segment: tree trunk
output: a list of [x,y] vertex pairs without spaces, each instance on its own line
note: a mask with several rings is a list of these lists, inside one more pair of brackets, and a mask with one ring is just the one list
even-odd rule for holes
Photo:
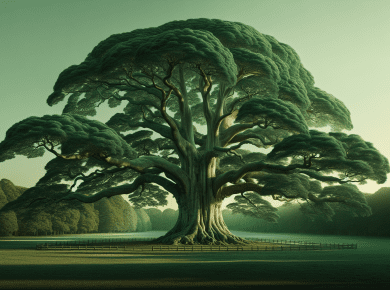
[[191,176],[191,193],[180,196],[178,201],[179,214],[178,219],[174,227],[163,236],[153,240],[157,243],[170,244],[191,244],[223,245],[232,244],[250,244],[253,243],[234,235],[229,231],[223,219],[221,210],[222,200],[214,197],[212,189],[210,177],[214,174],[211,161],[207,167],[201,160],[199,167],[190,169],[189,176]]

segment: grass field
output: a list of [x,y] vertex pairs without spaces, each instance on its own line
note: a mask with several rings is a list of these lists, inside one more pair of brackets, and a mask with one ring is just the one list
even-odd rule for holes
[[[121,289],[176,288],[228,289],[230,287],[247,289],[262,286],[274,288],[298,285],[301,288],[333,288],[339,285],[350,288],[364,287],[370,282],[359,279],[359,273],[365,273],[367,278],[370,274],[370,268],[357,258],[357,250],[346,250],[289,252],[271,251],[205,252],[141,251],[83,250],[72,251],[58,250],[21,250],[5,249],[0,251],[0,289]],[[150,247],[152,243],[146,242],[129,245],[140,248]],[[369,284],[385,282],[378,272],[375,279]],[[381,260],[376,260],[376,268],[381,264]]]
[[[388,245],[385,241],[361,238],[358,249],[301,251],[205,251],[201,252],[191,251],[141,251],[154,245],[160,246],[151,242],[128,242],[126,246],[140,249],[139,251],[109,250],[46,250],[24,249],[0,249],[0,289],[168,289],[240,289],[278,288],[282,289],[299,286],[300,290],[305,289],[340,289],[368,289],[373,286],[390,285]],[[271,243],[258,243],[264,246],[281,246]],[[104,245],[116,245],[112,242]]]

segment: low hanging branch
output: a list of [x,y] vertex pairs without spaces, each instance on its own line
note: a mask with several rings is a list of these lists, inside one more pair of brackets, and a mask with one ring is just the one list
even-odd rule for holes
[[163,177],[152,174],[143,174],[138,177],[130,184],[121,185],[116,187],[109,188],[101,191],[93,195],[89,196],[84,195],[76,192],[69,194],[55,201],[57,203],[63,200],[72,200],[76,199],[84,203],[93,203],[105,197],[109,198],[113,196],[118,195],[129,194],[135,191],[139,186],[143,186],[144,190],[144,183],[155,183],[161,186],[166,190],[172,193],[176,199],[179,197],[180,191],[179,187],[175,184],[167,179]]

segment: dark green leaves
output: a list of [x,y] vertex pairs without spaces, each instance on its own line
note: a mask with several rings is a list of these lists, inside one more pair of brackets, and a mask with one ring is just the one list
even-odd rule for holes
[[310,155],[314,155],[319,154],[323,157],[341,158],[345,158],[346,154],[342,143],[335,138],[330,136],[326,133],[321,132],[314,130],[309,130],[310,134],[304,134],[294,135],[284,138],[284,140],[275,145],[273,150],[268,154],[267,159],[270,160],[277,160],[288,157],[300,156],[303,157],[309,157]]
[[[73,154],[80,150],[95,149],[106,152],[111,156],[121,157],[136,158],[137,154],[115,131],[99,121],[91,120],[82,116],[65,114],[63,115],[46,115],[42,117],[29,117],[15,124],[7,131],[5,140],[0,143],[0,161],[14,158],[14,154],[25,155],[30,158],[44,155],[45,149],[42,147],[35,146],[40,142],[50,140],[54,146],[61,144],[61,154]],[[48,145],[49,149],[52,146]]]
[[277,127],[299,133],[308,134],[308,128],[304,119],[297,107],[288,102],[282,100],[271,98],[253,98],[243,104],[239,110],[235,122],[255,122],[259,120],[262,121],[261,125],[269,124],[273,127]]
[[[277,219],[281,216],[275,213],[277,209],[273,207],[269,202],[263,199],[256,193],[250,193],[252,192],[244,194],[245,198],[240,195],[234,197],[235,202],[231,203],[226,206],[229,209],[231,209],[233,214],[238,213],[242,213],[242,214],[257,218],[260,218],[270,222],[277,223]],[[251,202],[257,206],[255,208],[251,203]]]
[[168,203],[166,199],[169,193],[165,190],[161,189],[157,186],[152,184],[145,184],[145,189],[142,193],[142,187],[138,188],[137,190],[132,193],[127,196],[129,196],[129,200],[135,208],[141,208],[147,206],[166,206]]
[[316,87],[312,87],[308,92],[308,96],[310,100],[311,104],[307,120],[310,127],[323,127],[329,125],[332,129],[332,131],[340,131],[343,129],[349,130],[353,129],[349,110],[346,107],[343,102],[339,100],[330,94]]

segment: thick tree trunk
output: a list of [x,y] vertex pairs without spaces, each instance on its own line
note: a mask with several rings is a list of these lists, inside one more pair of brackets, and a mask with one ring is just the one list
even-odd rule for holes
[[221,202],[216,202],[209,204],[203,202],[196,206],[190,202],[182,203],[179,207],[179,214],[178,219],[174,227],[163,236],[156,239],[153,242],[167,244],[202,244],[215,245],[238,244],[249,244],[250,242],[234,235],[229,231],[225,223],[224,223],[221,211]]
[[212,189],[210,176],[215,172],[215,160],[207,165],[201,161],[198,166],[190,167],[189,174],[191,177],[191,192],[179,198],[178,202],[179,214],[178,219],[174,227],[163,236],[156,239],[153,242],[167,244],[201,244],[216,245],[239,244],[250,244],[253,243],[234,235],[229,231],[223,219],[221,210],[222,200],[214,197]]

